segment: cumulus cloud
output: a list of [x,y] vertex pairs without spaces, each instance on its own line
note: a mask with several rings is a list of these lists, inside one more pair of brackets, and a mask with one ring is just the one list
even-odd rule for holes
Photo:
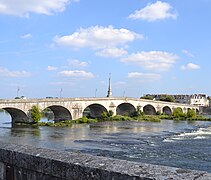
[[23,39],[27,39],[32,38],[32,35],[30,34],[25,34],[20,37]]
[[83,71],[79,70],[65,70],[60,72],[59,71],[59,75],[63,76],[63,77],[78,78],[85,79],[89,79],[94,78],[94,75],[90,72]]
[[190,63],[189,63],[186,65],[181,66],[181,69],[184,70],[193,70],[200,69],[200,66],[196,64]]
[[75,48],[91,48],[96,49],[112,47],[134,41],[135,39],[139,38],[143,39],[145,37],[144,36],[128,30],[126,29],[115,29],[111,26],[106,27],[98,26],[93,26],[86,29],[81,28],[77,31],[70,35],[60,37],[58,36],[55,37],[54,40],[58,45],[63,46],[69,46]]
[[24,17],[28,17],[30,13],[43,14],[47,15],[51,15],[55,13],[62,12],[64,11],[66,6],[70,3],[77,0],[1,0],[0,3],[0,14],[12,15],[17,16]]
[[194,55],[188,51],[184,49],[183,48],[182,53],[190,57],[194,58]]
[[130,14],[128,18],[133,19],[140,19],[149,21],[153,21],[165,19],[169,18],[176,19],[177,17],[177,13],[173,9],[171,5],[165,2],[158,1],[152,4],[149,4],[145,7],[143,9],[137,10],[134,13]]
[[144,81],[155,81],[160,79],[161,78],[160,74],[148,73],[133,72],[129,72],[131,73],[128,73],[128,78],[139,79],[137,80]]
[[49,71],[55,71],[59,68],[52,66],[48,66],[47,69]]
[[148,69],[162,71],[168,70],[175,62],[178,58],[176,55],[166,52],[160,51],[152,51],[148,52],[142,51],[143,52],[134,53],[125,58],[123,58],[122,57],[121,62],[133,64],[136,64],[144,68],[144,69]]
[[2,67],[0,67],[0,76],[3,77],[26,77],[30,76],[30,73],[29,73],[25,71],[11,71],[6,68]]
[[88,66],[88,63],[84,61],[80,61],[76,59],[70,59],[72,60],[68,60],[68,62],[70,66],[79,67],[84,67]]
[[107,49],[103,49],[103,50],[96,53],[97,56],[106,57],[118,58],[128,54],[129,53],[125,50],[121,48],[105,48]]

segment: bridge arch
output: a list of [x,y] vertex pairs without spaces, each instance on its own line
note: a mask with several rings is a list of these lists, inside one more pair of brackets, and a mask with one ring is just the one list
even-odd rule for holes
[[172,114],[172,111],[170,107],[166,106],[164,107],[163,108],[163,114],[170,115]]
[[144,105],[143,110],[144,114],[149,115],[156,115],[156,109],[154,108],[155,107],[149,104],[145,106]]
[[12,124],[19,123],[27,123],[31,122],[29,118],[25,112],[21,110],[16,108],[7,107],[5,108],[1,108],[3,109],[9,113],[12,119]]
[[136,110],[136,109],[132,104],[128,103],[121,103],[121,104],[117,106],[116,110],[116,114],[119,115],[123,115],[132,116]]
[[103,105],[95,103],[93,104],[92,104],[86,107],[83,112],[83,116],[85,116],[89,118],[99,118],[101,117],[103,112],[109,113],[108,112],[107,110]]
[[48,108],[53,112],[54,116],[54,121],[59,121],[68,120],[72,120],[72,116],[69,110],[66,108],[62,106],[57,105],[54,105],[47,107]]

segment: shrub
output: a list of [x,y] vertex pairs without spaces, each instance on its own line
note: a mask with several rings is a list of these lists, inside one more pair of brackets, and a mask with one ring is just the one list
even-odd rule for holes
[[37,123],[40,121],[41,117],[41,113],[39,109],[39,107],[34,105],[33,107],[32,105],[31,113],[31,117],[34,122]]
[[187,118],[196,118],[196,112],[192,109],[188,109],[187,116]]
[[173,119],[178,119],[185,118],[185,114],[183,112],[181,108],[178,108],[174,109],[172,116],[175,118]]

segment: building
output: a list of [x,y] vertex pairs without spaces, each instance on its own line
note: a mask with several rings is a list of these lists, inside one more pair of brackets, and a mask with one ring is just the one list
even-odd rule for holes
[[[173,96],[175,101],[174,102],[176,103],[187,104],[201,106],[206,107],[210,106],[210,100],[209,102],[210,97],[208,97],[204,94],[200,94],[186,95],[181,94],[179,95],[170,95],[168,96]],[[153,98],[155,100],[160,100],[161,96],[164,95],[168,95],[166,94],[148,94],[144,96],[149,96]]]
[[191,105],[195,105],[199,106],[208,107],[209,105],[209,100],[206,96],[205,94],[193,94],[195,95],[191,95],[190,102]]

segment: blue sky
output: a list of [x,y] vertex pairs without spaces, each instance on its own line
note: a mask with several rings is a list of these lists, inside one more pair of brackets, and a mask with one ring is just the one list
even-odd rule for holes
[[0,81],[1,93],[0,98],[13,98],[17,95],[23,95],[29,98],[43,98],[47,96],[58,97],[94,97],[106,97],[109,73],[111,72],[113,96],[139,97],[148,93],[188,94],[201,93],[211,95],[211,89],[209,77],[211,50],[211,25],[210,21],[211,13],[210,9],[211,5],[211,0],[187,0],[183,1],[175,0],[158,1],[152,0],[70,0],[0,0]]

